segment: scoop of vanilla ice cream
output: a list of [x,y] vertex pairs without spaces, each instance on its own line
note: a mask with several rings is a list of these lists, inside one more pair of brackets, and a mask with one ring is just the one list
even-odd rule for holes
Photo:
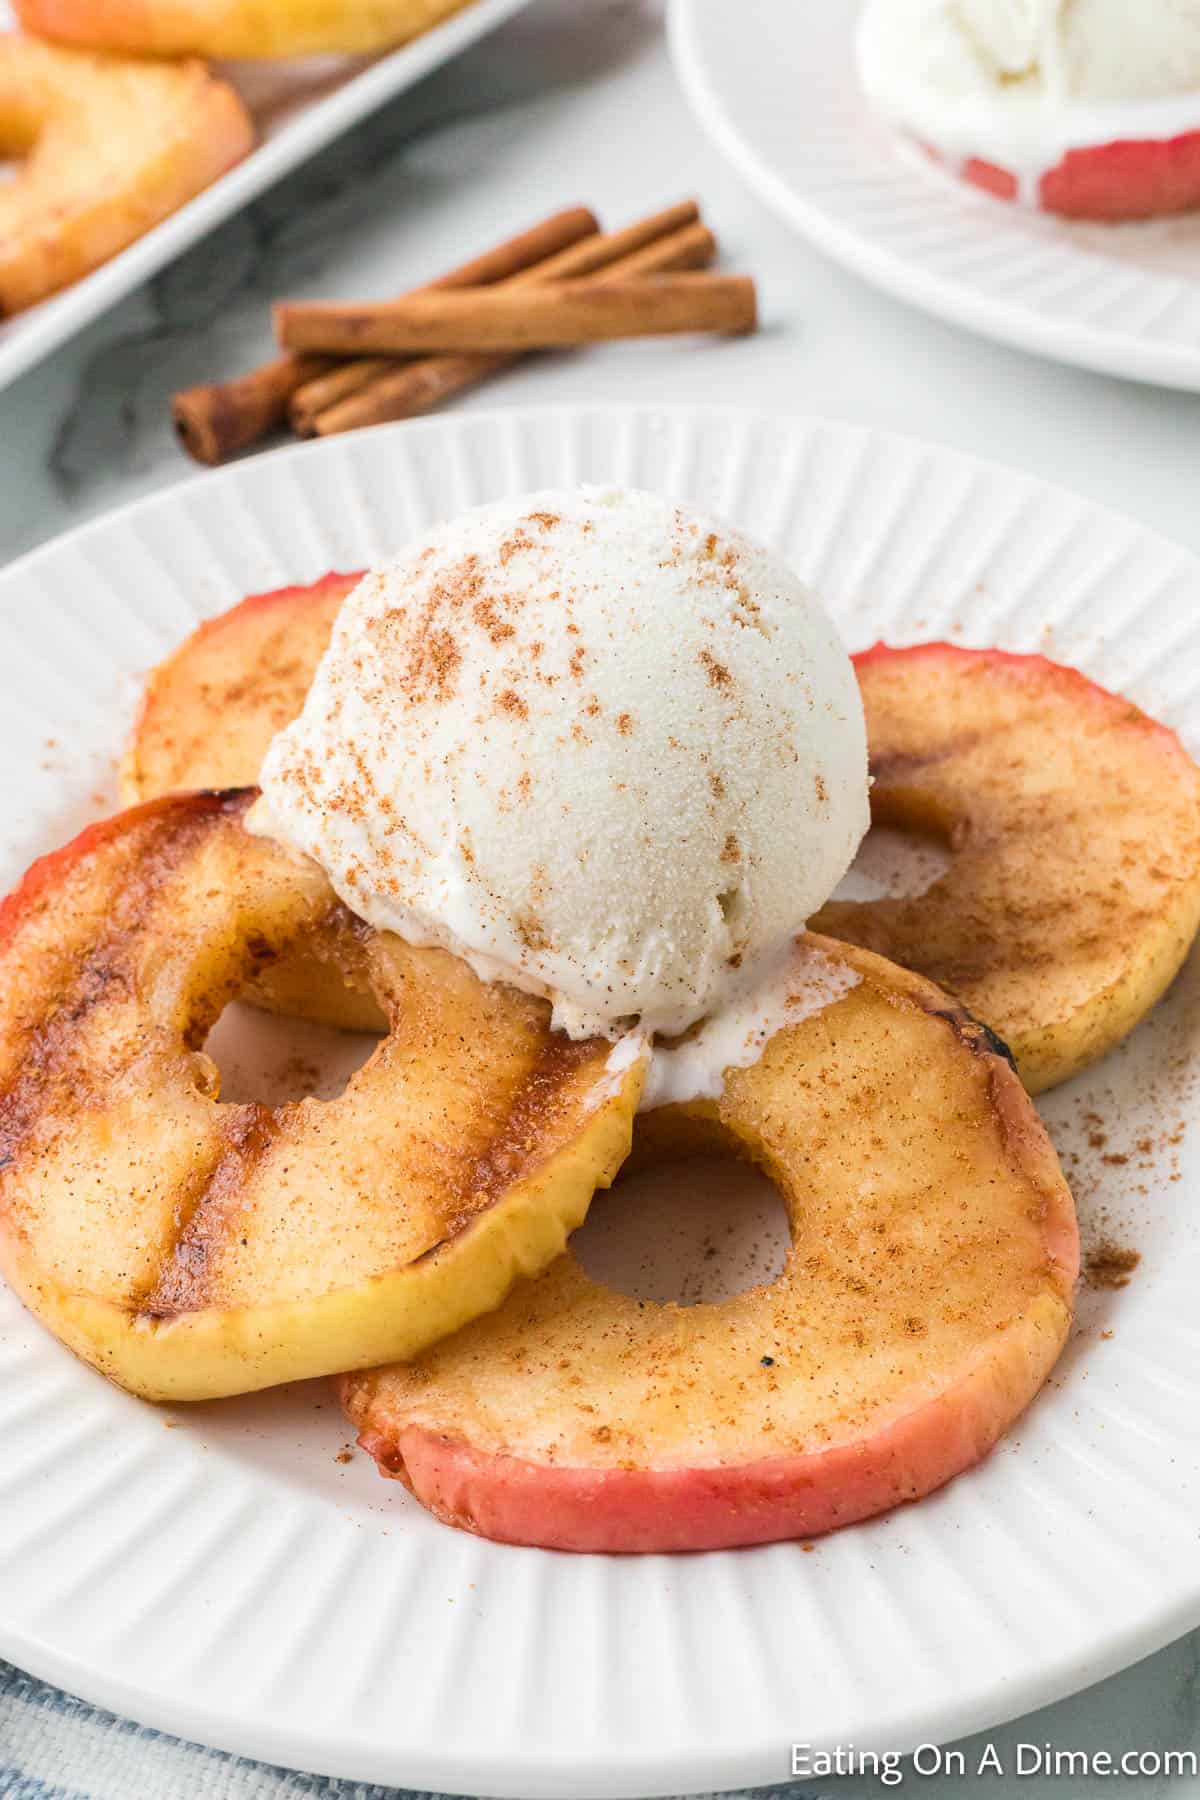
[[[867,0],[858,28],[859,68],[867,96],[884,112],[939,147],[1027,160],[1027,136],[1044,116],[1070,108],[1079,114],[1074,131],[1064,125],[1054,150],[1140,130],[1144,135],[1167,135],[1200,122],[1200,114],[1166,122],[1159,133],[1150,117],[1113,120],[1102,117],[1107,108],[1145,109],[1164,101],[1200,97],[1200,0],[1144,0],[1134,8],[1128,0]],[[981,103],[1007,115],[1007,124],[995,121],[996,137],[980,131]]]
[[1131,7],[1130,0],[1060,0],[1053,6],[1056,53],[1055,78],[1062,94],[1090,102],[1148,101],[1200,91],[1200,0],[1141,0]]
[[1022,76],[1037,65],[1048,31],[1060,9],[1056,0],[952,0],[942,10],[968,51],[986,65],[992,78]]
[[267,828],[323,865],[339,897],[376,927],[460,953],[487,979],[501,978],[553,999],[555,1024],[575,1036],[616,1033],[636,1017],[646,1030],[675,1035],[719,1005],[730,985],[783,950],[843,876],[869,823],[865,728],[855,676],[834,626],[813,594],[778,557],[722,524],[650,493],[588,488],[507,499],[432,530],[389,565],[366,576],[346,601],[301,715],[271,744],[261,775]]
[[1143,0],[1133,9],[1127,0],[951,0],[948,9],[968,35],[992,78],[1039,80],[1053,98],[1099,103],[1150,100],[1200,90],[1200,0]]

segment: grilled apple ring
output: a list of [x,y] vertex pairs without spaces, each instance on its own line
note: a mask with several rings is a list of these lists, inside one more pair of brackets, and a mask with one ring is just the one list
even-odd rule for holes
[[[204,1399],[409,1355],[501,1300],[516,1277],[544,1268],[626,1156],[642,1078],[641,1060],[615,1059],[609,1043],[574,1043],[550,1030],[546,1003],[481,983],[456,959],[373,932],[337,903],[318,870],[243,830],[249,795],[198,794],[149,804],[95,827],[34,867],[0,910],[0,1266],[27,1306],[78,1354],[123,1385],[152,1399]],[[253,970],[296,943],[375,995],[391,1021],[387,1037],[337,1100],[278,1106],[219,1104],[217,1070],[201,1048],[213,1023]]]
[[781,1278],[717,1303],[685,1307],[632,1300],[590,1279],[569,1253],[539,1279],[519,1284],[501,1308],[407,1364],[344,1378],[342,1398],[364,1448],[443,1520],[503,1541],[582,1551],[686,1551],[813,1535],[923,1495],[983,1457],[1043,1384],[1068,1335],[1079,1246],[1071,1196],[1033,1105],[993,1039],[929,983],[860,950],[811,936],[799,941],[801,958],[822,955],[858,981],[841,999],[775,1035],[758,1064],[727,1071],[721,1097],[653,1110],[638,1122],[634,1155],[728,1147],[758,1164],[773,1178],[789,1211],[793,1241]]
[[188,54],[228,58],[270,58],[330,53],[353,54],[377,52],[394,47],[426,31],[469,4],[469,0],[270,0],[266,5],[260,0],[16,0],[16,12],[27,29],[46,37],[86,47],[164,56]]
[[171,792],[253,786],[272,737],[299,714],[342,603],[361,578],[361,573],[330,572],[315,583],[251,595],[225,612],[204,622],[148,676],[119,774],[121,801],[130,806]]
[[63,49],[20,34],[0,34],[0,158],[23,159],[15,179],[0,186],[0,316],[25,308],[90,272],[167,217],[241,159],[254,144],[254,128],[239,95],[197,61],[160,65]]
[[867,720],[874,821],[936,835],[955,853],[943,879],[917,898],[828,903],[811,921],[813,929],[856,943],[928,976],[999,1033],[1012,1050],[1027,1088],[1037,1093],[1068,1078],[1109,1052],[1156,1003],[1180,967],[1200,926],[1200,772],[1173,732],[1077,672],[1042,658],[928,643],[905,650],[879,646],[854,658]]

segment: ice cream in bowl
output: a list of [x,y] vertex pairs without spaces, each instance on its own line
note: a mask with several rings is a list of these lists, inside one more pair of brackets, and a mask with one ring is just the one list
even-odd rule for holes
[[867,0],[858,27],[858,66],[866,96],[879,113],[966,179],[1000,197],[1069,217],[1117,221],[1174,213],[1200,206],[1200,5],[1194,0],[1148,0],[1134,8],[1124,0]]

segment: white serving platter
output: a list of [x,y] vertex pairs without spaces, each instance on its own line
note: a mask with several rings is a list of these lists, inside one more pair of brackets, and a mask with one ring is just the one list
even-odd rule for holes
[[[395,51],[375,59],[311,59],[295,65],[222,65],[222,73],[242,89],[258,124],[261,142],[239,165],[158,226],[88,276],[36,306],[0,322],[0,391],[281,177],[389,99],[402,92],[529,4],[529,0],[473,0],[441,25]],[[7,0],[0,0],[0,31],[11,28],[14,21]]]

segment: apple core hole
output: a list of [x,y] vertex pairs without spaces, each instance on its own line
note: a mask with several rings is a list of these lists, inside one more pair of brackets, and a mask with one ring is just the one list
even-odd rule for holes
[[572,1235],[571,1248],[589,1276],[624,1295],[651,1303],[689,1306],[728,1299],[757,1285],[774,1281],[782,1273],[791,1241],[787,1211],[779,1191],[766,1174],[731,1151],[717,1149],[707,1153],[665,1156],[634,1170],[610,1190],[596,1194],[584,1224]]
[[946,874],[953,861],[953,853],[944,842],[932,834],[890,825],[873,824],[862,841],[856,858],[832,896],[835,900],[863,903],[885,898],[899,899],[916,898],[927,892]]
[[219,1101],[231,1104],[256,1103],[274,1107],[304,1099],[332,1101],[344,1091],[354,1073],[367,1062],[380,1040],[372,1033],[348,1031],[271,1013],[236,1000],[226,1006],[204,1042],[204,1051],[217,1070]]

